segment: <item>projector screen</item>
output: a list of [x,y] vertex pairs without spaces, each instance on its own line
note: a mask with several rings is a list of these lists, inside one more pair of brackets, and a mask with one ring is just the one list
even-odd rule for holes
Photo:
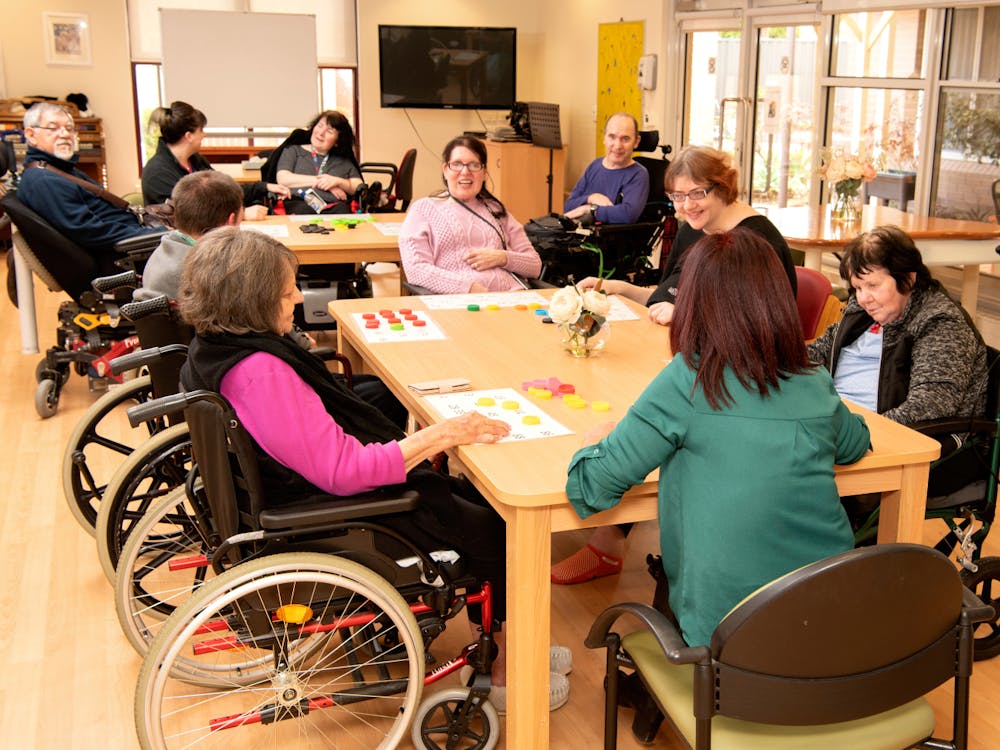
[[303,15],[179,10],[163,8],[161,12],[163,78],[166,104],[176,100],[185,101],[206,114],[209,127],[259,127],[304,126],[319,110],[315,17]]

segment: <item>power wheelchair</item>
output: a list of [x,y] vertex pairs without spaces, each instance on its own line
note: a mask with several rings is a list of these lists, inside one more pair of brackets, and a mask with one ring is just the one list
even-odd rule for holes
[[[640,286],[652,286],[659,282],[662,268],[677,230],[674,206],[665,193],[664,180],[669,161],[666,157],[673,149],[668,145],[658,145],[659,131],[641,131],[634,159],[648,171],[650,189],[646,205],[634,224],[611,224],[578,222],[556,214],[529,221],[525,228],[530,240],[543,261],[543,279],[556,287],[572,284],[588,276],[622,279]],[[650,259],[659,246],[660,250],[660,267],[654,267]],[[649,155],[658,150],[660,155]]]
[[60,305],[55,346],[48,349],[36,369],[35,409],[42,419],[50,417],[56,413],[61,390],[70,376],[71,368],[88,379],[91,390],[106,390],[110,374],[107,362],[113,357],[128,350],[136,344],[130,328],[117,328],[111,324],[108,307],[128,300],[124,289],[112,284],[94,287],[90,280],[140,266],[159,243],[160,234],[143,235],[125,240],[102,253],[90,253],[53,228],[51,224],[18,199],[15,192],[0,197],[0,204],[16,229],[12,236],[15,249],[52,291],[64,290],[71,298]]
[[[412,724],[411,736],[417,747],[493,748],[499,736],[499,718],[488,702],[490,667],[494,658],[490,584],[472,593],[460,559],[419,549],[381,520],[417,507],[417,493],[384,491],[347,498],[327,497],[305,504],[265,508],[252,442],[228,404],[217,394],[201,391],[179,394],[132,408],[129,418],[138,423],[184,407],[197,463],[186,486],[163,498],[133,530],[120,560],[115,585],[117,608],[131,642],[147,650],[136,692],[136,724],[142,747],[255,747],[295,742],[300,747],[394,748]],[[424,675],[425,648],[468,603],[482,605],[484,627],[477,641]],[[468,664],[475,668],[468,688],[442,692],[420,703],[421,688]]]

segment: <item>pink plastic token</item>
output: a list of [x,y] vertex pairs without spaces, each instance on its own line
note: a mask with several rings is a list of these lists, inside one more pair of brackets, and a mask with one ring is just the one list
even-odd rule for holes
[[376,313],[372,313],[368,312],[370,313],[364,313],[362,314],[362,318],[366,320],[371,320],[376,318]]
[[414,320],[412,324],[415,327],[421,327],[426,326],[426,321],[417,319],[419,320]]
[[365,324],[366,328],[371,329],[375,329],[380,326],[380,322],[377,320],[367,320]]
[[546,387],[555,392],[556,392],[561,384],[561,381],[555,377],[551,377],[546,380]]
[[575,386],[568,383],[557,385],[557,392],[561,395],[571,394],[575,393]]

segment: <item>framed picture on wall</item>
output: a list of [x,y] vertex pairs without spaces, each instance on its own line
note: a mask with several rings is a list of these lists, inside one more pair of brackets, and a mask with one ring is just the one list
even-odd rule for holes
[[88,16],[84,14],[44,12],[43,17],[43,40],[46,62],[51,65],[91,65],[91,43]]

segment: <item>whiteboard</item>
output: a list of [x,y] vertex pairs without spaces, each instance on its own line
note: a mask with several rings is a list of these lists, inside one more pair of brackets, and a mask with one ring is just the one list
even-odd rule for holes
[[273,127],[304,126],[318,113],[319,95],[315,17],[304,15],[181,10],[163,8],[161,14],[163,79],[166,105],[175,100],[183,100],[206,114],[209,127]]

